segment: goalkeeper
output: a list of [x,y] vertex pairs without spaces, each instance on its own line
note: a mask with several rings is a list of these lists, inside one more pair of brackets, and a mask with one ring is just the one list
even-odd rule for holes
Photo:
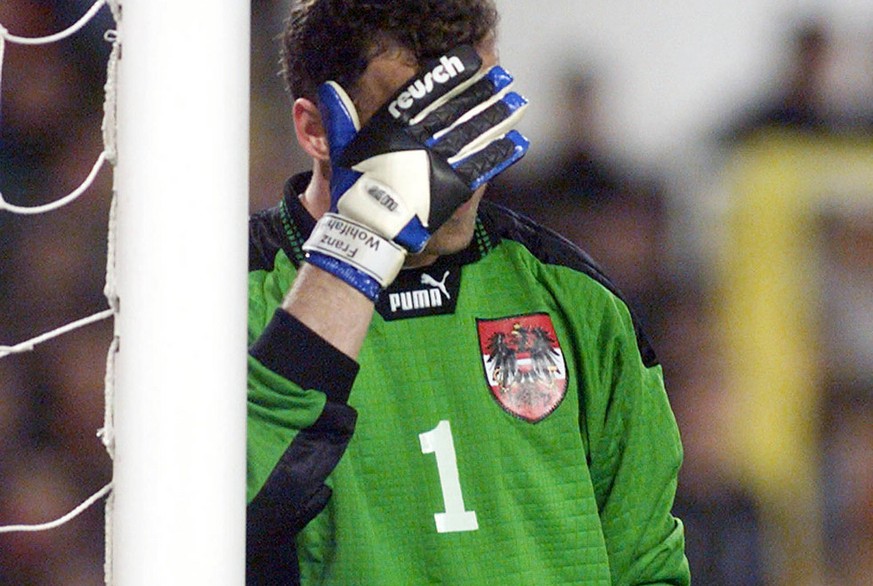
[[314,163],[311,172],[290,178],[278,206],[254,215],[250,222],[247,582],[251,584],[424,585],[689,584],[682,525],[671,513],[682,449],[657,359],[620,296],[585,254],[555,234],[482,198],[488,181],[524,156],[529,143],[514,127],[528,104],[496,57],[496,10],[491,0],[295,0],[284,37],[283,61],[298,142]]

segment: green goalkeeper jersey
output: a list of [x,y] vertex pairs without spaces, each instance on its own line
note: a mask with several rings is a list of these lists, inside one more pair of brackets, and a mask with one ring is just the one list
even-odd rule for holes
[[689,584],[681,522],[670,514],[683,451],[657,360],[622,300],[585,254],[558,236],[493,204],[482,203],[473,242],[466,250],[422,269],[405,270],[382,295],[357,363],[352,362],[278,308],[303,259],[300,247],[315,223],[297,201],[306,177],[292,178],[280,206],[253,216],[251,227],[249,336],[250,340],[248,485],[249,583],[287,583],[371,586]]

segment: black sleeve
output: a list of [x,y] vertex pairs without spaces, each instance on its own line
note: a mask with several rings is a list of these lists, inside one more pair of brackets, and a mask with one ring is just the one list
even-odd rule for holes
[[[306,388],[325,390],[328,399],[321,414],[312,425],[299,431],[280,458],[260,490],[247,507],[246,562],[246,585],[251,586],[280,586],[300,584],[295,543],[297,534],[327,505],[331,492],[324,482],[340,460],[352,436],[356,420],[356,411],[346,403],[358,366],[347,357],[326,359],[325,353],[339,353],[301,323],[279,309],[262,335],[249,352],[264,365]],[[302,351],[307,357],[310,368],[295,372],[292,365],[301,364],[299,360],[282,361],[283,354],[294,353],[299,357]],[[328,377],[319,365],[334,364],[333,377]]]

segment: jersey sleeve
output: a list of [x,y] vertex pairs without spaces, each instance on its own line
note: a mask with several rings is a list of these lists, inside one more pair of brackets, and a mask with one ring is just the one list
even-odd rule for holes
[[592,387],[600,390],[587,392],[586,403],[592,407],[585,415],[589,433],[591,472],[614,584],[624,586],[643,585],[686,585],[690,583],[690,572],[684,552],[684,533],[682,522],[671,514],[677,483],[677,477],[683,454],[677,425],[667,397],[660,365],[642,359],[629,310],[618,298],[613,298],[604,312],[599,345],[601,353]]
[[331,493],[326,481],[344,453],[354,429],[357,413],[346,403],[359,366],[355,362],[331,346],[300,322],[281,309],[277,309],[266,327],[250,346],[248,363],[247,532],[247,584],[293,584],[297,582],[297,559],[294,543],[297,533],[326,506]]

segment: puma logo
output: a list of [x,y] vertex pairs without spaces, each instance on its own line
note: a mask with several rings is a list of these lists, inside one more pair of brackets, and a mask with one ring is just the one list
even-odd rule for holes
[[421,279],[422,284],[434,287],[440,290],[444,294],[447,299],[452,299],[446,287],[446,280],[449,275],[449,271],[445,271],[443,276],[441,280],[437,281],[427,273],[422,274]]

